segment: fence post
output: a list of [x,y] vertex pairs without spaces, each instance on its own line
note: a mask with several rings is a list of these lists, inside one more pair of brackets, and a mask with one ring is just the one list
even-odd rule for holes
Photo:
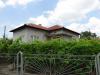
[[95,61],[96,71],[96,75],[100,75],[100,53],[96,55],[98,56],[95,57]]
[[17,75],[23,75],[23,54],[20,50],[17,54]]

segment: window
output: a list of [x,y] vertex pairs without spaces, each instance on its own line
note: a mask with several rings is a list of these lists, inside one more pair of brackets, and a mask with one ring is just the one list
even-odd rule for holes
[[38,40],[40,38],[37,36],[33,35],[31,36],[32,40]]
[[23,41],[24,37],[24,35],[21,35],[19,38],[19,40]]
[[39,39],[39,36],[36,36],[36,39]]
[[31,38],[33,40],[36,38],[32,35]]

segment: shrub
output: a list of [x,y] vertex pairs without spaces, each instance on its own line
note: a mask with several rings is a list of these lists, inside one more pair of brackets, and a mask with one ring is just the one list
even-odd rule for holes
[[86,39],[72,40],[68,40],[70,41],[61,39],[56,39],[45,41],[37,41],[37,40],[30,43],[25,43],[19,40],[14,41],[12,42],[11,40],[7,40],[1,39],[0,42],[0,53],[6,53],[15,54],[19,51],[25,52],[23,53],[26,54],[72,54],[81,55],[81,54],[85,55],[85,54],[87,55],[92,54],[96,54],[100,52],[100,41],[98,40],[93,40],[95,39],[91,40]]

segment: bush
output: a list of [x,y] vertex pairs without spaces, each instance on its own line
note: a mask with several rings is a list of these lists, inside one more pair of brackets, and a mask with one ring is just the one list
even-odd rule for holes
[[25,43],[19,40],[14,41],[12,42],[11,40],[7,40],[1,39],[0,42],[0,53],[6,53],[15,54],[19,51],[21,51],[25,54],[72,54],[81,55],[81,54],[85,55],[85,54],[87,55],[96,54],[100,52],[100,42],[99,40],[95,40],[93,39],[94,40],[83,39],[75,40],[71,40],[67,41],[69,40],[55,39],[42,42],[44,41],[34,41],[30,43]]
[[0,39],[0,53],[8,53],[8,47],[12,44],[12,40],[10,39]]

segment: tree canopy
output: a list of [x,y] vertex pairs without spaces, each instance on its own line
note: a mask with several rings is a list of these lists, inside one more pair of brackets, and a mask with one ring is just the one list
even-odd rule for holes
[[85,32],[81,32],[81,36],[79,37],[83,38],[92,39],[97,37],[96,33],[93,33],[89,31],[83,31]]

